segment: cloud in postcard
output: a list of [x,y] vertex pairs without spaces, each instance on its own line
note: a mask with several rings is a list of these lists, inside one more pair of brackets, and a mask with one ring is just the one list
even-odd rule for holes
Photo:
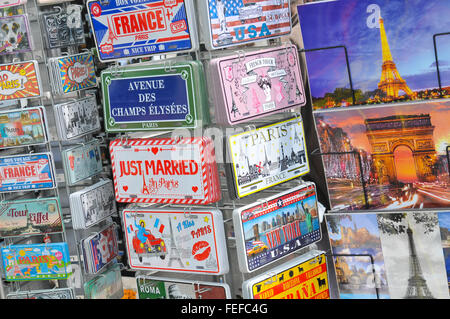
[[[430,72],[430,66],[435,62],[433,42],[433,34],[448,31],[450,27],[450,20],[437,17],[450,15],[450,4],[446,1],[411,0],[405,1],[383,0],[343,0],[339,1],[319,3],[300,7],[300,19],[304,41],[306,49],[326,47],[338,45],[345,45],[348,50],[353,81],[356,87],[365,90],[374,90],[380,78],[382,61],[380,32],[378,28],[369,29],[366,23],[368,15],[366,11],[368,5],[374,3],[380,6],[388,40],[393,58],[402,77],[409,77],[408,84],[412,89],[435,86],[436,81],[426,82],[433,79],[429,77],[418,77],[425,72]],[[313,64],[311,58],[308,62],[309,73],[312,79],[317,79],[320,75],[337,82],[333,85],[332,81],[316,83],[312,81],[312,91],[323,92],[331,92],[340,85],[342,74],[332,72],[328,75],[324,71],[324,65],[330,65],[330,59],[324,56],[317,55]],[[450,60],[450,36],[438,39],[439,60]]]

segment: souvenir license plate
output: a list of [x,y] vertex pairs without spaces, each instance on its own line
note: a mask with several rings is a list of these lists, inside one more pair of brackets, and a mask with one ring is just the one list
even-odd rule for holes
[[203,7],[202,16],[206,27],[204,34],[207,46],[211,49],[217,49],[252,42],[259,40],[272,38],[290,34],[291,30],[290,0],[284,0],[246,1],[238,0],[204,0],[197,3]]
[[309,173],[309,167],[302,119],[299,117],[252,130],[247,131],[236,135],[230,136],[228,142],[231,160],[233,182],[235,186],[237,197],[241,198],[289,180]]
[[39,76],[38,65],[36,61],[28,61],[26,62],[22,62],[0,65],[0,100],[13,100],[37,97],[42,96],[41,82]]
[[151,202],[160,203],[167,202],[181,204],[205,204],[217,201],[220,196],[217,171],[214,154],[211,150],[212,142],[209,138],[196,138],[174,139],[166,138],[162,139],[131,139],[125,142],[120,139],[111,141],[110,150],[116,198],[117,202]]
[[1,254],[3,262],[4,271],[7,281],[34,280],[65,279],[71,274],[70,257],[67,243],[46,243],[44,244],[16,245],[11,245],[1,249]]
[[143,66],[139,68],[128,68],[120,71],[120,75],[115,76],[112,71],[105,71],[101,74],[106,130],[110,132],[153,130],[161,130],[180,127],[193,128],[197,127],[198,109],[200,103],[195,92],[197,90],[193,65],[187,63],[182,65],[173,65],[169,73],[164,65],[150,66]]
[[0,237],[5,237],[22,236],[42,234],[62,232],[63,231],[63,227],[59,202],[58,198],[45,198],[41,199],[19,200],[11,201],[7,201],[0,204]]
[[8,192],[34,190],[44,189],[48,189],[56,187],[56,182],[55,178],[53,161],[51,153],[40,153],[37,154],[9,156],[0,158],[0,192]]
[[100,60],[104,62],[135,57],[172,52],[190,51],[198,47],[191,0],[146,0],[140,1],[136,4],[131,4],[127,1],[112,0],[106,1],[87,1],[88,12]]
[[325,253],[318,251],[312,251],[300,257],[273,269],[269,273],[257,276],[244,282],[243,285],[243,297],[246,299],[330,299],[327,269]]
[[242,272],[252,272],[313,243],[321,240],[320,224],[318,214],[316,189],[314,183],[308,183],[269,198],[262,203],[258,202],[235,210],[233,216],[236,238],[239,265]]
[[216,275],[227,273],[229,268],[226,249],[222,213],[217,210],[166,210],[136,207],[123,210],[123,216],[129,264],[131,268],[138,269],[198,273]]
[[27,146],[46,143],[48,138],[45,124],[46,120],[45,115],[45,107],[29,107],[31,108],[11,110],[4,112],[0,112],[0,148]]

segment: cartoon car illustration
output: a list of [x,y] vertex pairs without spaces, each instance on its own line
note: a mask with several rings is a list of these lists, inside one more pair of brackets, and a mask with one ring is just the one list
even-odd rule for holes
[[144,244],[138,239],[137,234],[137,230],[132,240],[133,249],[138,256],[140,262],[142,262],[143,256],[158,256],[162,259],[164,259],[167,252],[167,249],[164,240],[160,238],[156,238],[155,236],[150,233],[143,235],[148,239]]
[[252,242],[246,242],[246,253],[248,257],[252,257],[260,253],[266,252],[268,249],[267,245],[263,242],[259,241],[254,241]]
[[261,5],[254,3],[248,3],[243,5],[245,6],[238,8],[239,18],[242,24],[244,24],[247,20],[256,18],[261,21],[263,14],[263,8]]

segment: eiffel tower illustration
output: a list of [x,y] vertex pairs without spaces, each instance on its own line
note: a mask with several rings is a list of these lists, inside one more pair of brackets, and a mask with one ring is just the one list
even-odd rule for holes
[[413,232],[409,225],[408,226],[407,233],[408,237],[409,249],[410,253],[409,260],[409,268],[410,273],[408,281],[408,285],[406,293],[405,299],[434,299],[428,287],[425,279],[423,276],[419,259],[418,258],[416,250],[413,236]]
[[382,66],[381,79],[378,84],[378,88],[382,91],[386,93],[388,97],[398,98],[400,90],[404,91],[408,96],[413,97],[414,95],[411,89],[407,85],[405,80],[401,77],[393,60],[385,30],[384,25],[384,21],[380,16],[379,22],[382,50],[382,56],[383,62]]

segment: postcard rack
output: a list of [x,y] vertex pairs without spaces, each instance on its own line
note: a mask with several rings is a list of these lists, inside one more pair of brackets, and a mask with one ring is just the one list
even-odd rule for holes
[[300,53],[304,53],[306,56],[306,53],[311,52],[326,50],[341,49],[341,47],[344,51],[346,64],[346,67],[348,78],[350,89],[352,93],[352,104],[355,105],[356,103],[355,92],[353,87],[353,83],[351,70],[349,58],[348,51],[345,45],[340,45],[336,46],[333,46],[321,48],[307,49],[299,49],[298,52]]
[[435,58],[435,63],[437,76],[439,88],[439,92],[441,97],[443,97],[444,93],[443,91],[442,84],[440,68],[440,64],[438,55],[437,38],[439,37],[446,36],[450,35],[450,32],[443,32],[445,33],[441,33],[435,34],[433,36],[433,42]]
[[[47,140],[44,144],[29,146],[16,146],[12,148],[0,150],[1,156],[22,155],[32,155],[41,152],[47,152],[50,154],[56,154],[57,150],[52,129],[52,109],[48,105],[48,97],[51,95],[49,86],[42,85],[42,92],[38,97],[17,99],[6,105],[2,105],[3,109],[11,110],[24,111],[33,106],[44,106],[46,117]],[[2,63],[19,63],[22,61],[35,61],[38,68],[35,72],[40,76],[43,83],[45,83],[46,73],[46,59],[41,50],[43,38],[35,36],[40,33],[40,26],[39,11],[35,1],[30,1],[27,3],[22,4],[12,9],[28,18],[29,26],[28,32],[36,32],[32,38],[33,49],[28,52],[11,55],[2,55],[0,59]],[[42,243],[69,243],[68,227],[64,225],[70,216],[61,209],[61,219],[58,221],[63,229],[59,232],[45,233],[17,236],[17,235],[5,238],[2,245],[2,249],[11,247],[22,244],[31,245]],[[6,274],[2,271],[1,273],[3,285],[0,285],[1,298],[6,298],[8,293],[27,293],[28,291],[45,288],[48,289],[71,288],[73,283],[68,279],[56,279],[32,281],[24,280],[3,281]],[[61,189],[56,185],[61,178],[54,169],[54,187],[40,190],[30,190],[11,192],[2,192],[0,195],[0,206],[4,206],[4,201],[21,200],[37,200],[53,198],[59,201],[62,194]],[[53,157],[52,161],[57,160]]]
[[[371,266],[373,278],[377,277],[376,276],[374,257],[372,254],[339,254],[327,253],[326,256],[333,260],[333,263],[337,258],[344,257],[357,257],[355,258],[362,257],[366,257],[370,259]],[[380,299],[380,288],[374,283],[373,287],[375,291],[376,299]],[[342,272],[342,270],[335,266],[335,267],[337,273]],[[339,276],[339,274],[336,275]]]

